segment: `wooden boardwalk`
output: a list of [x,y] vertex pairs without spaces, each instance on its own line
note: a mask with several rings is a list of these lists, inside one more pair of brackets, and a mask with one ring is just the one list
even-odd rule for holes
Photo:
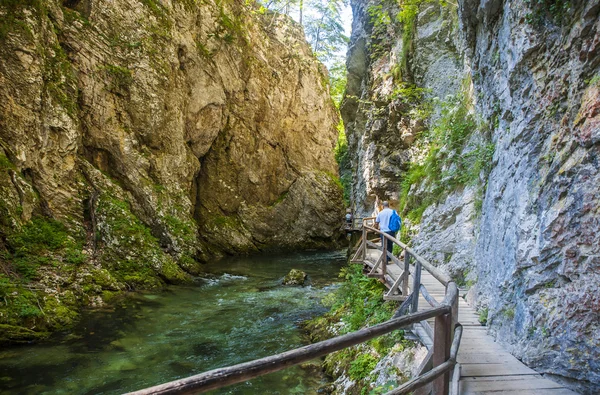
[[[525,365],[505,350],[488,335],[486,328],[479,323],[476,311],[461,297],[459,301],[458,322],[463,325],[463,333],[457,360],[460,371],[459,394],[485,394],[490,393],[502,395],[513,394],[525,395],[534,394],[563,395],[575,393],[555,382],[545,378]],[[445,287],[428,272],[424,270],[421,275],[421,282],[432,297],[441,302],[445,294]],[[432,345],[432,330],[434,326],[434,319],[428,321],[430,328],[427,328],[427,324],[415,325],[413,331],[423,344],[430,349]],[[393,283],[401,274],[402,270],[397,264],[390,262],[387,267],[386,285],[389,289]],[[375,249],[368,249],[365,264],[372,268],[382,253]],[[419,312],[431,309],[429,303],[420,294],[418,306]],[[413,280],[411,274],[410,285]]]

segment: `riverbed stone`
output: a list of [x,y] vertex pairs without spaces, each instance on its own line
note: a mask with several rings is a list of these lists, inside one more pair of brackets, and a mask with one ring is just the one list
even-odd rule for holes
[[283,285],[304,285],[305,283],[307,278],[307,274],[303,271],[296,269],[291,269],[289,273],[284,277],[283,281]]

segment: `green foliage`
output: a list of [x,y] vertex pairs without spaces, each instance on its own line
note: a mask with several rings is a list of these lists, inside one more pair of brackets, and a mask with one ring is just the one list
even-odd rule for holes
[[318,59],[324,63],[335,58],[335,54],[347,46],[349,39],[345,34],[343,26],[341,22],[341,7],[347,2],[344,0],[304,0],[303,5],[310,8],[312,12],[304,14],[303,23],[306,37]]
[[376,387],[371,390],[368,394],[369,395],[382,395],[391,391],[399,385],[395,382],[393,381],[389,381],[384,384]]
[[[331,307],[330,312],[323,316],[307,321],[304,325],[311,335],[311,341],[321,341],[331,337],[330,328],[336,327],[335,335],[342,334],[355,331],[366,326],[372,326],[390,319],[398,306],[397,302],[383,300],[384,285],[376,279],[369,278],[362,273],[362,265],[352,264],[340,271],[340,277],[345,280],[340,287],[329,297],[323,303]],[[381,357],[388,354],[392,349],[400,351],[409,343],[404,337],[404,331],[395,331],[386,335],[378,337],[361,346],[350,347],[326,356],[324,366],[327,373],[333,375],[341,369],[346,371],[353,380],[360,382],[363,387],[362,393],[368,393],[370,387],[369,376]],[[345,326],[339,327],[338,322],[343,322]]]
[[333,63],[329,68],[329,77],[330,93],[335,105],[338,110],[342,100],[345,92],[347,81],[347,72],[345,62],[341,61],[338,61]]
[[110,82],[109,86],[109,90],[115,93],[122,95],[129,91],[129,89],[133,82],[133,76],[131,71],[127,68],[111,64],[107,64],[101,68],[103,68]]
[[511,307],[512,308],[506,308],[502,310],[503,315],[509,320],[513,320],[515,316],[515,309]]
[[590,87],[591,86],[598,85],[600,82],[600,75],[598,74],[597,74],[588,81],[586,81]]
[[359,381],[364,379],[369,376],[371,372],[377,364],[378,358],[370,354],[366,353],[364,354],[360,354],[350,363],[350,367],[348,373],[350,378],[355,381]]
[[479,316],[478,320],[483,326],[487,325],[488,315],[489,311],[488,307],[484,307],[486,308],[482,308],[479,312]]
[[201,42],[202,41],[196,40],[196,46],[199,54],[204,58],[208,60],[213,59],[211,58],[215,55]]
[[[472,136],[480,128],[473,114],[469,111],[468,102],[464,95],[457,95],[449,98],[441,104],[441,116],[424,137],[428,140],[429,151],[422,163],[412,163],[401,182],[400,208],[412,222],[419,223],[425,209],[438,201],[452,191],[460,187],[478,185],[482,173],[486,178],[490,171],[495,148],[495,144],[485,141],[482,136],[479,140],[471,141]],[[424,185],[428,187],[428,194],[424,197],[410,193],[412,186]]]
[[383,300],[382,296],[385,290],[384,285],[375,279],[366,277],[362,272],[362,266],[353,264],[342,270],[340,276],[346,280],[339,289],[337,297],[338,302],[332,307],[342,309],[348,313],[342,320],[347,324],[346,331],[349,332],[357,330],[366,325],[374,325],[382,322],[390,318],[394,311],[397,303]]
[[407,72],[408,70],[408,58],[413,48],[413,39],[415,32],[415,26],[420,5],[423,3],[423,0],[401,0],[401,9],[396,18],[402,25],[402,49],[400,63],[402,71]]
[[561,25],[565,24],[572,9],[572,0],[527,0],[525,1],[531,10],[531,12],[526,15],[526,21],[530,24],[540,27],[547,20],[551,21],[557,25]]
[[384,9],[382,4],[377,5],[372,5],[368,7],[367,12],[369,16],[369,20],[373,26],[374,29],[378,29],[387,27],[391,22],[391,18],[388,12]]

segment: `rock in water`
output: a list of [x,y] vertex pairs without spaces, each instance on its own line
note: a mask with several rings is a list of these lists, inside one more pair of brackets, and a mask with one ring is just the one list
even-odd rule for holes
[[283,285],[304,285],[305,282],[307,278],[307,274],[304,272],[300,270],[296,269],[292,269],[284,278],[283,281]]

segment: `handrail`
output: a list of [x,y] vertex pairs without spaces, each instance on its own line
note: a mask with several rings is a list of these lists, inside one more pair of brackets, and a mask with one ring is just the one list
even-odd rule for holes
[[431,382],[440,376],[450,371],[456,364],[457,356],[463,332],[463,328],[461,324],[456,324],[454,331],[454,339],[451,346],[450,357],[447,361],[428,372],[405,383],[401,386],[384,394],[385,395],[399,395],[408,393]]
[[452,308],[450,303],[435,309],[414,313],[397,318],[393,318],[383,323],[351,333],[275,355],[228,367],[216,369],[186,378],[177,380],[129,393],[129,395],[164,394],[178,394],[199,393],[241,382],[269,373],[285,369],[348,347],[356,345],[377,337],[418,322],[442,315],[450,314]]
[[[387,239],[398,245],[407,252],[411,254],[429,273],[441,283],[446,287],[452,280],[449,276],[442,272],[419,255],[412,249],[405,244],[399,240],[373,227],[367,225],[363,222],[363,227],[370,231],[375,232],[381,235]],[[364,220],[372,218],[365,218]]]
[[431,306],[435,308],[440,306],[440,303],[435,300],[436,299],[432,297],[426,289],[424,285],[421,284],[420,287],[420,291],[424,298]]
[[[386,395],[406,393],[429,383],[433,383],[432,394],[448,394],[450,389],[450,381],[458,379],[455,373],[450,378],[450,371],[456,364],[456,354],[459,346],[463,328],[458,323],[458,288],[451,278],[420,256],[403,242],[376,228],[373,217],[363,219],[363,241],[360,249],[364,260],[367,254],[367,237],[370,232],[378,234],[382,239],[381,247],[375,246],[382,251],[379,261],[372,269],[370,275],[377,277],[383,277],[377,272],[379,264],[384,277],[389,254],[386,248],[389,242],[399,246],[405,251],[403,278],[403,294],[408,297],[401,307],[414,313],[418,311],[419,292],[423,295],[426,301],[435,309],[445,305],[453,306],[450,314],[436,317],[435,328],[435,333],[431,333],[431,329],[427,322],[423,323],[433,338],[433,347],[432,352],[433,368]],[[444,299],[441,303],[431,296],[421,281],[421,268],[425,268],[433,277],[446,287],[446,293]],[[408,270],[411,256],[416,261],[413,276],[412,292],[407,296]],[[454,338],[455,332],[452,327],[458,328],[459,339]],[[457,383],[453,383],[453,388],[456,388]],[[372,221],[373,227],[368,223]],[[395,284],[396,290],[399,284]]]

